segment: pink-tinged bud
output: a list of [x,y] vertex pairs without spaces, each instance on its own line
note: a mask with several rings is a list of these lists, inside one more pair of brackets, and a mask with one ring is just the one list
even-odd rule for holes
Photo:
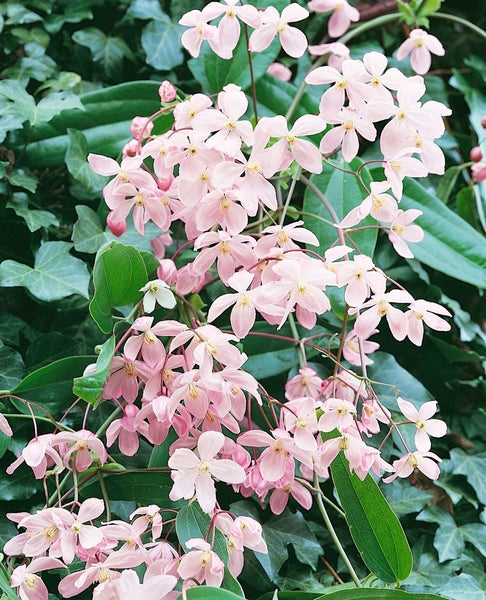
[[172,184],[174,180],[174,176],[169,176],[171,177],[161,178],[157,180],[157,184],[159,189],[164,192],[168,190]]
[[476,146],[471,149],[470,154],[470,159],[475,162],[478,162],[482,160],[483,156],[483,154],[480,147]]
[[473,176],[473,181],[476,183],[486,180],[486,163],[480,162],[476,162],[471,168],[472,178]]
[[481,120],[481,125],[483,129],[486,129],[486,116],[484,116]]
[[113,216],[113,212],[110,212],[107,217],[107,224],[110,230],[115,236],[120,237],[126,230],[127,224],[126,226],[126,221],[122,220],[123,221],[116,220]]
[[164,80],[160,86],[158,90],[160,98],[162,103],[168,103],[172,102],[175,98],[177,93],[175,88],[168,80]]
[[163,280],[169,285],[174,285],[177,280],[177,268],[174,262],[170,259],[160,259],[160,265],[157,271],[157,277]]
[[136,156],[138,154],[139,144],[138,140],[134,139],[132,139],[124,146],[122,152],[122,156],[123,158]]
[[151,132],[153,128],[153,122],[147,117],[142,117],[138,116],[133,118],[130,128],[130,132],[133,138],[140,139],[144,139],[150,136]]
[[275,63],[271,63],[267,69],[267,73],[282,81],[286,82],[290,80],[292,76],[292,71],[287,67],[281,63],[277,62],[273,62]]

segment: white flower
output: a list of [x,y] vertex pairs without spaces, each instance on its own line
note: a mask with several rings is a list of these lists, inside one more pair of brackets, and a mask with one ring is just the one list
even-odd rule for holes
[[168,286],[163,280],[157,279],[150,281],[138,291],[144,292],[143,305],[145,313],[150,313],[154,310],[156,302],[162,307],[170,309],[174,308],[176,304],[175,296]]

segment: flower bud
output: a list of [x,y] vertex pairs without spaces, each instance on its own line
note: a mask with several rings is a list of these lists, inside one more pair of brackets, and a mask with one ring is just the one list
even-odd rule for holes
[[471,170],[473,181],[476,183],[486,180],[486,163],[480,162],[476,162],[476,163],[472,165]]
[[168,80],[164,80],[160,86],[158,90],[160,98],[162,103],[167,103],[171,102],[175,99],[176,95],[176,89]]
[[475,162],[478,162],[482,160],[483,156],[483,154],[480,147],[476,146],[471,149],[470,154],[470,159]]
[[486,116],[484,116],[481,120],[481,125],[483,129],[486,129]]
[[130,128],[130,132],[133,138],[139,139],[144,139],[150,136],[151,132],[153,128],[153,122],[149,118],[137,116],[133,118]]
[[133,157],[137,155],[139,143],[136,139],[131,139],[123,148],[122,153],[122,157],[124,158],[129,157]]
[[113,216],[113,212],[110,212],[107,217],[106,221],[109,228],[113,235],[120,237],[126,230],[127,225],[125,220],[119,221],[121,220],[116,220]]

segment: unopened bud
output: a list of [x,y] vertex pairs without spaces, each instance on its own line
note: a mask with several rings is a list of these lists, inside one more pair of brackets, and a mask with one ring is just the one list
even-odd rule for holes
[[471,170],[473,181],[476,183],[486,180],[486,163],[478,162],[476,162],[476,163],[472,165]]
[[113,212],[110,212],[107,217],[107,224],[110,230],[115,236],[120,237],[126,230],[127,225],[125,220],[116,220],[113,216]]
[[145,117],[135,116],[132,121],[130,128],[130,132],[133,138],[139,139],[144,139],[150,136],[151,132],[153,128],[153,122],[149,118]]
[[167,103],[171,102],[175,99],[176,95],[176,89],[168,80],[164,80],[160,86],[158,90],[160,98],[162,103]]
[[483,129],[486,129],[486,116],[481,119],[481,125]]
[[471,149],[470,154],[470,159],[475,162],[478,162],[482,160],[483,156],[483,154],[480,147],[476,146]]

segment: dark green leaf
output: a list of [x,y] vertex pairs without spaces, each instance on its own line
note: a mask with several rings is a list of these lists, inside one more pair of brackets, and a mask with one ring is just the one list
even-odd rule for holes
[[30,469],[25,474],[5,475],[0,479],[0,500],[2,501],[25,500],[34,496],[37,491],[37,484]]
[[146,54],[146,62],[157,70],[164,71],[168,71],[184,62],[184,57],[180,43],[181,27],[169,21],[170,22],[155,20],[147,24],[142,32],[141,41],[142,47]]
[[[367,195],[358,178],[354,175],[325,164],[322,174],[311,176],[310,180],[318,189],[332,208],[338,220],[341,221],[349,211],[359,205]],[[333,217],[321,200],[311,188],[306,189],[304,203],[304,220],[305,226],[316,234],[320,243],[320,250],[322,254],[338,240],[337,230],[333,223]],[[362,253],[372,257],[376,243],[377,235],[377,228],[372,228],[353,233],[350,237]],[[361,176],[368,187],[372,178],[366,168],[361,168]],[[356,158],[348,165],[351,170],[356,171],[362,165],[362,161]],[[376,226],[376,222],[370,217],[368,217],[361,222],[359,226]],[[336,166],[343,168],[349,168],[345,162],[339,161]]]
[[216,529],[213,536],[211,529],[211,519],[209,515],[204,513],[197,502],[193,501],[183,506],[179,511],[176,520],[176,530],[179,541],[182,545],[186,552],[190,549],[185,544],[190,539],[197,538],[214,540],[212,548],[217,555],[227,564],[228,558],[228,552],[226,540],[222,533]]
[[0,390],[6,391],[11,390],[21,381],[25,371],[24,363],[21,355],[13,349],[7,346],[0,346],[0,359],[2,366],[0,373]]
[[86,138],[82,132],[75,129],[69,129],[67,131],[69,138],[69,144],[66,152],[65,161],[68,170],[72,177],[78,181],[91,193],[101,193],[102,189],[106,182],[106,178],[93,172],[87,160],[88,150]]
[[474,548],[480,552],[486,558],[486,525],[479,523],[469,523],[469,524],[462,525],[460,529],[464,539],[472,544]]
[[453,600],[486,600],[486,593],[480,586],[474,577],[465,573],[461,573],[456,577],[450,580],[438,590],[442,594],[446,597]]
[[320,598],[327,600],[413,600],[444,600],[444,597],[435,594],[419,593],[410,593],[402,590],[390,589],[362,588],[354,589],[335,591],[331,590],[315,600],[320,600]]
[[407,479],[398,479],[393,482],[393,485],[385,485],[381,488],[390,506],[397,516],[400,517],[412,513],[417,513],[423,509],[433,498],[432,494],[422,489],[411,485]]
[[154,272],[157,268],[158,262],[153,255],[149,255],[151,262],[148,270],[144,258],[149,253],[143,253],[132,246],[127,246],[116,242],[112,242],[100,250],[97,256],[93,272],[93,279],[95,290],[94,296],[90,304],[90,313],[97,324],[104,333],[110,333],[113,325],[112,312],[113,308],[136,304],[142,298],[142,294],[139,290],[148,282],[148,272]]
[[75,42],[90,49],[94,61],[100,64],[106,74],[110,77],[114,77],[120,72],[124,58],[133,59],[133,55],[130,49],[122,38],[108,36],[102,31],[95,27],[88,27],[81,30],[75,31],[72,37]]
[[350,472],[349,464],[341,451],[331,465],[332,478],[342,506],[345,512],[351,535],[367,567],[379,578],[388,583],[393,583],[405,580],[411,572],[412,566],[412,556],[409,545],[399,520],[391,509],[377,484],[369,474],[362,481],[354,472]]
[[456,182],[459,175],[464,168],[462,165],[454,165],[446,170],[445,174],[441,178],[437,187],[436,192],[437,197],[443,202],[447,204]]
[[162,11],[158,0],[132,0],[126,14],[139,19],[166,21],[166,22],[170,20],[168,16]]
[[415,180],[407,179],[404,186],[404,193],[400,206],[405,210],[415,208],[423,211],[423,215],[416,221],[424,230],[425,236],[422,242],[413,245],[413,252],[416,258],[426,265],[450,276],[481,288],[486,288],[486,244],[484,244],[484,237],[447,207]]
[[111,336],[101,347],[99,355],[96,364],[96,371],[92,373],[74,379],[73,388],[73,393],[88,402],[95,405],[101,396],[108,374],[115,350],[115,336]]
[[453,463],[455,473],[465,475],[469,483],[475,491],[478,498],[482,504],[486,504],[486,481],[484,468],[486,459],[486,452],[482,452],[477,454],[467,454],[459,448],[453,448],[450,453],[451,459]]
[[20,187],[33,193],[36,191],[38,183],[37,177],[30,172],[25,169],[18,168],[20,169],[14,169],[11,174],[7,175],[7,179],[12,186]]
[[79,252],[90,253],[95,253],[106,243],[113,240],[113,235],[109,232],[104,231],[101,224],[101,220],[97,213],[92,209],[84,205],[78,205],[75,207],[78,219],[74,225],[72,239],[75,249]]
[[85,263],[69,254],[72,245],[66,242],[45,242],[40,248],[35,259],[34,268],[11,260],[3,261],[0,265],[0,285],[4,287],[13,287],[22,286],[27,288],[34,297],[47,302],[57,300],[76,293],[88,299],[89,274]]
[[44,210],[30,210],[28,206],[28,196],[20,193],[18,194],[14,194],[10,201],[6,205],[7,208],[11,208],[15,211],[16,215],[22,218],[31,232],[37,231],[38,229],[45,228],[52,226],[58,226],[59,222],[56,216],[51,212]]
[[[265,73],[257,82],[256,86],[258,103],[259,116],[274,116],[277,114],[286,114],[299,89],[292,83],[282,81],[270,75]],[[304,93],[297,106],[293,118],[297,118],[306,114],[314,114],[318,112],[318,100],[308,93]]]
[[478,202],[482,202],[481,193],[477,187],[465,187],[459,191],[456,197],[456,209],[458,215],[476,229],[480,229],[480,219],[478,215]]

